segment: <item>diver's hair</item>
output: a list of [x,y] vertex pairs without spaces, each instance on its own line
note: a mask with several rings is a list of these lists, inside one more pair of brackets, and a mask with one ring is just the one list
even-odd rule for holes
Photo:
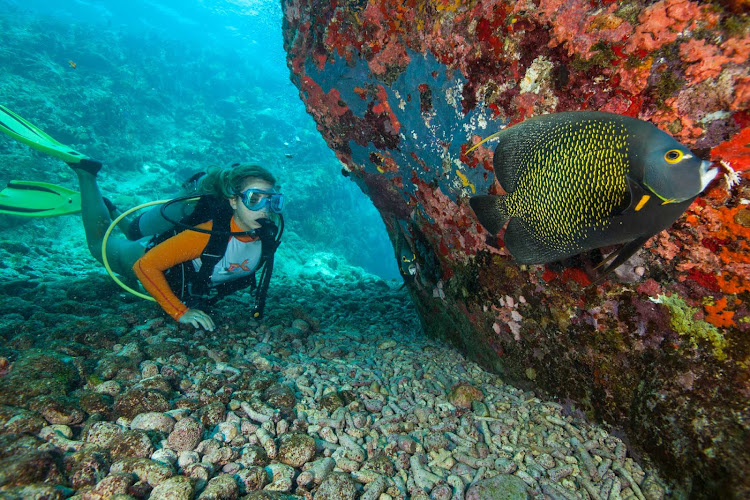
[[236,163],[228,167],[223,167],[213,166],[209,167],[207,174],[201,179],[198,188],[198,192],[206,194],[212,194],[221,198],[230,198],[236,195],[247,182],[248,179],[253,178],[263,180],[276,187],[276,179],[268,170],[260,166],[252,164],[242,164]]

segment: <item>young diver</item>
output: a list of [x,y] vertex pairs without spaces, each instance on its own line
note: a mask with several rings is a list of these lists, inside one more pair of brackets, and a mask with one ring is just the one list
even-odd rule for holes
[[[283,195],[277,191],[275,177],[267,170],[257,165],[235,164],[228,168],[211,168],[207,174],[190,178],[189,197],[169,201],[160,208],[143,213],[125,232],[129,238],[107,237],[114,207],[102,197],[96,177],[102,165],[61,143],[7,108],[0,104],[0,131],[37,150],[65,161],[78,176],[81,194],[43,182],[12,181],[0,194],[0,213],[39,217],[81,212],[87,242],[91,254],[108,268],[132,282],[137,278],[152,297],[176,321],[213,331],[216,325],[205,309],[226,294],[254,286],[256,302],[250,313],[256,318],[262,317],[267,287],[270,281],[274,257],[283,229]],[[260,279],[256,283],[255,272],[262,268]],[[278,218],[279,228],[270,217]]]
[[[283,194],[276,192],[276,180],[269,171],[257,165],[236,164],[228,168],[215,167],[197,181],[194,195],[211,195],[225,205],[225,213],[231,208],[231,217],[228,230],[234,233],[255,231],[257,235],[226,235],[217,239],[228,242],[209,272],[200,272],[211,252],[207,250],[215,221],[210,220],[183,231],[176,230],[171,234],[154,236],[144,225],[168,230],[170,223],[162,219],[161,224],[153,222],[155,211],[148,212],[134,222],[139,226],[139,230],[128,232],[146,236],[134,240],[110,236],[106,247],[107,259],[112,270],[126,278],[136,277],[147,291],[169,315],[179,322],[214,331],[215,324],[210,315],[199,306],[190,305],[191,299],[198,298],[206,292],[205,288],[228,289],[228,293],[255,282],[255,273],[263,263],[264,245],[275,245],[276,227],[268,220],[271,213],[281,213],[284,201]],[[89,251],[99,262],[103,262],[102,241],[111,221],[110,211],[102,197],[96,176],[101,164],[90,160],[69,164],[79,178],[81,197],[81,213]],[[273,225],[271,238],[262,238],[262,231]],[[236,281],[245,285],[237,288]]]

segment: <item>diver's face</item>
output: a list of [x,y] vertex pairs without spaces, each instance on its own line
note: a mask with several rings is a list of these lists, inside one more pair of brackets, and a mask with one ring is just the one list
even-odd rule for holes
[[[238,225],[243,230],[251,230],[261,227],[257,220],[269,218],[267,204],[262,209],[257,211],[248,209],[242,201],[240,196],[235,196],[229,199],[229,203],[234,211],[235,218]],[[274,186],[265,180],[253,178],[249,178],[241,188],[241,192],[251,189],[256,189],[266,191],[272,191]]]

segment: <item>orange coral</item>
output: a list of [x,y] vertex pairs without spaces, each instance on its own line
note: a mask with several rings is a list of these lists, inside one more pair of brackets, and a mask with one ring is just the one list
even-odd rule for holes
[[[750,229],[738,223],[740,211],[747,210],[742,204],[732,208],[726,207],[714,208],[708,205],[701,208],[698,202],[691,207],[687,219],[698,233],[694,236],[676,231],[673,235],[682,240],[681,245],[685,249],[683,253],[685,260],[676,266],[679,281],[695,280],[697,275],[710,276],[714,284],[713,289],[728,294],[734,294],[750,290]],[[660,247],[653,250],[664,257]]]
[[750,148],[746,145],[750,144],[750,128],[744,128],[729,140],[722,143],[714,147],[711,151],[711,158],[714,160],[724,160],[730,163],[731,167],[737,171],[741,171],[750,170]]
[[750,50],[750,38],[743,39],[730,39],[723,43],[720,47],[709,44],[704,40],[692,39],[680,44],[680,54],[685,62],[690,63],[686,70],[686,75],[694,85],[706,79],[716,77],[721,73],[723,66],[729,63],[742,64],[746,62],[747,54]]
[[[539,4],[538,10],[530,11],[541,21],[551,25],[550,47],[561,45],[565,46],[569,55],[577,55],[585,59],[590,59],[596,52],[594,46],[600,42],[613,43],[618,42],[632,33],[633,27],[626,21],[615,15],[617,8],[617,3],[610,4],[603,13],[600,9],[593,10],[591,2],[587,0],[542,0]],[[517,11],[523,8],[520,3],[515,6]]]
[[721,45],[721,48],[724,56],[731,62],[737,64],[745,64],[747,61],[747,55],[750,50],[750,36],[746,36],[740,39],[734,38],[729,39]]
[[624,49],[626,53],[632,53],[641,49],[648,51],[653,51],[665,45],[675,42],[682,31],[689,27],[695,27],[699,22],[707,27],[713,27],[717,22],[720,16],[710,12],[709,8],[687,0],[663,0],[650,6],[642,11],[639,17],[639,23],[634,34],[629,40]]
[[733,320],[734,312],[727,310],[728,301],[727,297],[722,297],[714,302],[713,304],[707,304],[703,306],[706,313],[705,320],[717,327],[729,327],[733,325]]
[[648,85],[648,79],[650,75],[653,61],[652,58],[647,58],[644,62],[635,68],[627,67],[625,65],[621,65],[617,70],[617,74],[620,78],[620,88],[628,92],[633,95],[639,95]]
[[721,72],[723,64],[730,62],[730,58],[723,55],[717,46],[707,44],[705,40],[698,40],[692,39],[685,42],[680,45],[680,54],[685,62],[691,63],[684,72],[692,84],[696,84],[706,79],[718,76]]

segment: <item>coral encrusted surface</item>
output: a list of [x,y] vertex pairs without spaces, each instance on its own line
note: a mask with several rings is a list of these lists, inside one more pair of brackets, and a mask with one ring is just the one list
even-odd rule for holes
[[[679,482],[692,497],[732,498],[750,495],[750,424],[748,420],[750,335],[750,223],[748,170],[750,166],[750,92],[748,3],[675,0],[614,2],[609,0],[435,1],[393,0],[310,1],[284,0],[284,36],[292,78],[325,139],[343,164],[342,174],[349,176],[373,199],[397,245],[407,245],[416,255],[419,271],[409,287],[429,333],[453,342],[474,359],[512,381],[538,388],[623,432],[632,445]],[[631,259],[601,283],[594,283],[600,249],[558,264],[518,266],[503,246],[503,231],[492,237],[480,226],[467,201],[474,194],[500,193],[492,171],[492,142],[468,154],[467,149],[500,128],[543,113],[586,109],[619,113],[650,121],[704,158],[729,165],[740,179],[737,184],[720,175],[671,228],[655,236]]]

